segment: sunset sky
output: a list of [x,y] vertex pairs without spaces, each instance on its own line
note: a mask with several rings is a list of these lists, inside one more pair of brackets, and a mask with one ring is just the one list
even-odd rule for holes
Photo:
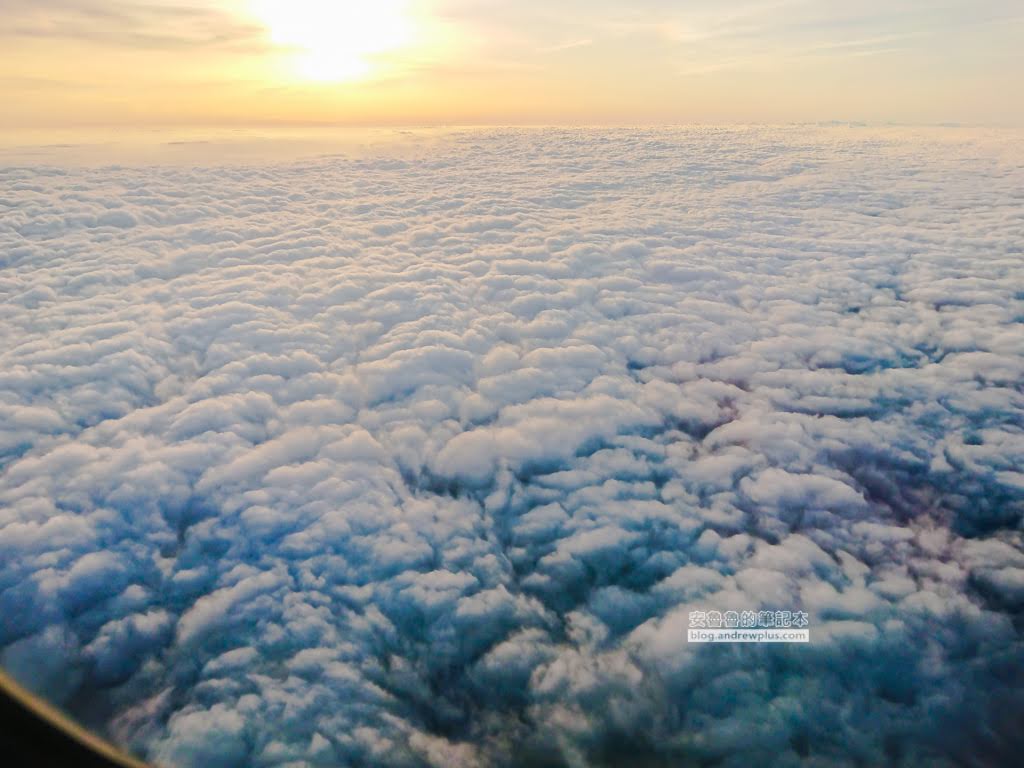
[[369,4],[319,0],[1,0],[0,59],[1,129],[59,126],[310,123],[380,124],[635,123],[706,121],[846,120],[1010,124],[1024,123],[1024,102],[1010,95],[1022,91],[1024,11],[1012,0],[865,0],[856,4],[831,0],[634,0],[581,0],[498,2],[491,0],[378,0]]

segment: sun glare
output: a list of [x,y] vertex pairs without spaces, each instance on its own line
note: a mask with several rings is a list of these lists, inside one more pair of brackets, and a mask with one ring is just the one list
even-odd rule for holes
[[288,51],[295,73],[304,79],[323,82],[338,82],[362,79],[372,74],[381,55],[409,45],[414,38],[414,25],[409,0],[371,0],[367,2],[348,0],[253,0],[253,12],[266,27],[272,42]]

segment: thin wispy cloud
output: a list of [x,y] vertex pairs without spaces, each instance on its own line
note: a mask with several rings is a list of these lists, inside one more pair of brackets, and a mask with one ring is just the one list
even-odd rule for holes
[[200,49],[213,47],[243,50],[265,50],[267,46],[259,43],[263,33],[256,25],[241,20],[223,8],[139,2],[97,2],[93,0],[42,0],[36,3],[25,0],[6,0],[0,6],[0,10],[5,16],[5,23],[0,32],[0,37],[45,40],[77,40],[116,48],[161,49],[174,50],[186,48]]
[[583,39],[577,39],[542,47],[538,49],[539,52],[548,53],[574,49],[592,45],[594,41],[588,37]]

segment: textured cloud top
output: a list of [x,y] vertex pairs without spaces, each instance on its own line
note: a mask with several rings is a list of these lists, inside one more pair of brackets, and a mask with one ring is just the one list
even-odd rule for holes
[[[415,157],[379,156],[233,168],[10,168],[0,171],[0,657],[10,673],[149,760],[172,767],[296,766],[947,765],[1009,765],[1022,747],[1024,514],[1024,158],[1018,136],[836,128],[494,132],[459,133]],[[811,620],[809,645],[699,645],[686,642],[690,610],[806,610]]]

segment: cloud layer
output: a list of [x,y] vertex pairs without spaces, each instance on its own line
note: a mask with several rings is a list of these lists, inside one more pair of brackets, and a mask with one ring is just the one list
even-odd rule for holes
[[[502,131],[458,133],[418,157],[381,155],[235,168],[3,169],[0,208],[0,659],[12,673],[92,725],[158,763],[184,768],[249,766],[1010,765],[1021,743],[1024,582],[1024,332],[1024,160],[1012,135],[799,128],[654,131]],[[808,646],[696,646],[685,641],[690,609],[805,609],[812,620]]]

